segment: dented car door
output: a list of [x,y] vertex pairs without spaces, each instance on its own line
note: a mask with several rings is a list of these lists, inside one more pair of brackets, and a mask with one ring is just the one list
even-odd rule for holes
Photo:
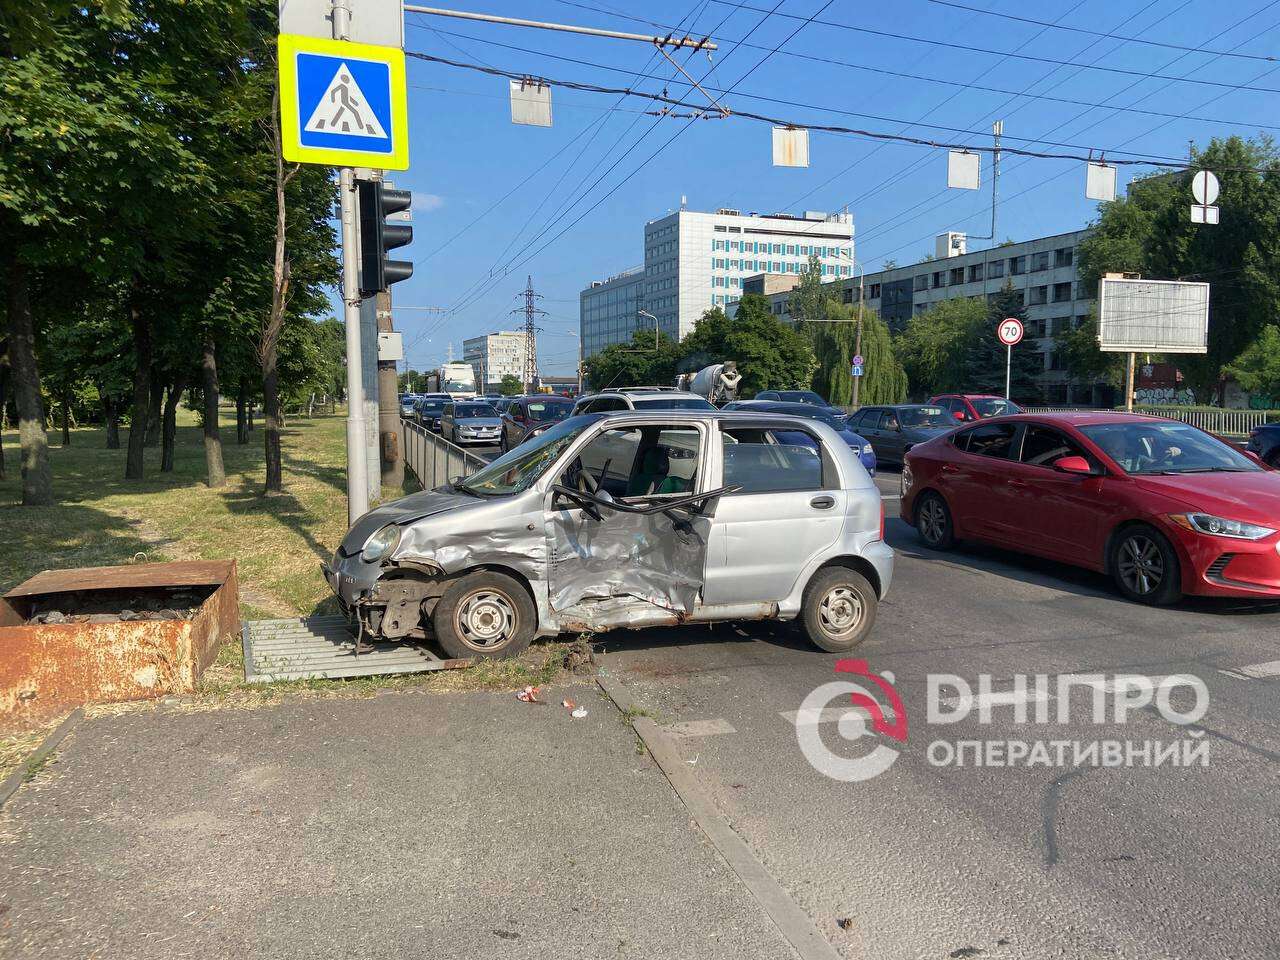
[[602,426],[578,451],[549,493],[546,514],[549,602],[564,629],[601,629],[618,626],[677,622],[692,612],[702,586],[714,503],[696,497],[706,491],[706,425],[651,423]]

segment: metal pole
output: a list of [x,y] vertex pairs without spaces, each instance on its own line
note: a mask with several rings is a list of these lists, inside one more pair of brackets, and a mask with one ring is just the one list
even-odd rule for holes
[[[861,356],[862,342],[864,299],[864,271],[860,263],[857,264],[859,271],[859,280],[858,295],[859,299],[855,343],[855,356]],[[855,410],[859,407],[860,384],[861,377],[852,377],[852,405]]]
[[1133,402],[1135,386],[1135,376],[1136,354],[1130,351],[1127,356],[1126,383],[1125,410],[1129,412],[1133,411]]
[[[342,287],[346,344],[348,411],[346,428],[347,446],[347,481],[349,526],[368,511],[368,478],[366,466],[364,396],[362,384],[360,302],[357,256],[357,202],[353,168],[344,167],[339,170],[339,190],[343,270]],[[345,4],[350,0],[334,0],[332,8],[333,36],[335,40],[349,40],[350,8]]]
[[402,9],[407,12],[456,18],[477,21],[618,39],[645,42],[661,46],[690,47],[696,50],[714,51],[719,48],[707,38],[696,40],[691,37],[659,36],[637,34],[571,25],[521,19],[405,4]]
[[1012,344],[1007,344],[1006,386],[1005,399],[1007,400],[1011,399],[1011,364]]

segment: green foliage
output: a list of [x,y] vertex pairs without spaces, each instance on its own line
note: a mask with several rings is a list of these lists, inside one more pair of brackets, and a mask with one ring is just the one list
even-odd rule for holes
[[799,276],[799,281],[790,294],[789,313],[793,320],[797,322],[803,331],[808,323],[822,320],[826,312],[829,295],[823,288],[821,259],[817,254],[811,254],[805,269]]
[[1269,323],[1262,330],[1257,339],[1226,367],[1224,372],[1238,381],[1245,390],[1265,396],[1280,397],[1280,327]]
[[1038,400],[1044,395],[1037,378],[1044,370],[1043,356],[1036,348],[1035,343],[1025,339],[1010,352],[999,340],[996,334],[997,324],[1005,318],[1016,318],[1027,324],[1026,310],[1021,303],[1021,295],[1008,283],[994,296],[984,320],[970,329],[964,357],[964,391],[1004,395],[1007,369],[1010,376],[1010,394],[1016,400]]
[[1128,196],[1104,205],[1093,236],[1080,245],[1080,275],[1092,285],[1106,272],[1135,272],[1153,279],[1178,278],[1211,282],[1208,354],[1179,356],[1176,361],[1197,393],[1209,393],[1219,382],[1221,369],[1236,360],[1280,311],[1280,155],[1270,137],[1215,139],[1195,156],[1196,166],[1213,170],[1221,183],[1219,226],[1193,225],[1189,219],[1191,171],[1156,174],[1130,184]]
[[[857,308],[828,299],[826,303],[826,323],[815,325],[813,342],[818,366],[813,378],[813,389],[835,406],[852,405],[853,391],[851,364],[857,350]],[[874,311],[863,310],[861,351],[865,361],[864,374],[859,385],[859,404],[899,403],[906,399],[908,385],[906,373],[895,355],[891,336],[887,327]]]
[[678,346],[664,334],[658,334],[656,349],[654,335],[646,331],[636,331],[630,343],[612,345],[584,361],[584,375],[593,390],[642,385],[668,385],[673,379]]
[[520,378],[512,374],[504,374],[500,383],[500,393],[504,396],[517,396],[523,392],[523,383]]
[[1102,352],[1098,347],[1098,323],[1096,307],[1086,320],[1077,327],[1069,325],[1055,334],[1055,347],[1066,369],[1072,377],[1093,381],[1106,381],[1118,387],[1123,387],[1125,365],[1124,354]]
[[987,308],[979,301],[957,298],[941,301],[927,311],[912,317],[896,341],[897,354],[907,374],[912,395],[921,398],[940,392],[966,391],[968,370],[966,359],[970,342],[977,328],[987,322]]
[[692,331],[678,347],[678,369],[682,372],[692,372],[710,364],[727,360],[735,360],[743,377],[739,386],[740,396],[749,397],[762,390],[808,388],[817,363],[808,338],[794,327],[781,321],[771,313],[767,299],[759,294],[748,294],[741,299],[735,316],[731,321],[720,308],[706,310]]

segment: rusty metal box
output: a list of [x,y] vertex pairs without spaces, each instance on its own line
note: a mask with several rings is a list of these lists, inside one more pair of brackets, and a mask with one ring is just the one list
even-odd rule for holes
[[[0,725],[19,725],[39,721],[85,703],[135,700],[191,691],[225,639],[237,634],[239,626],[236,563],[232,560],[167,563],[44,571],[0,597]],[[183,600],[182,609],[149,610],[118,619],[107,613],[75,613],[76,609],[101,611],[148,596],[152,606],[166,596]],[[40,614],[60,622],[29,622]]]

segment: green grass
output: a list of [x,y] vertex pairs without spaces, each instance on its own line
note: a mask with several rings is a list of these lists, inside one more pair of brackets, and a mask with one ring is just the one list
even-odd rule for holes
[[0,590],[4,590],[45,569],[150,561],[235,558],[238,562],[244,616],[304,615],[325,608],[329,592],[319,572],[319,561],[329,556],[345,531],[344,417],[337,416],[291,421],[282,438],[285,494],[269,497],[263,496],[263,432],[255,429],[248,445],[236,445],[233,426],[222,430],[227,485],[219,490],[206,487],[202,433],[188,418],[178,429],[174,472],[159,472],[160,449],[147,449],[145,480],[124,480],[125,450],[105,450],[105,431],[98,429],[72,430],[71,446],[61,447],[59,432],[50,434],[55,506],[20,507],[17,436],[12,431],[4,435],[7,478],[0,482]]

